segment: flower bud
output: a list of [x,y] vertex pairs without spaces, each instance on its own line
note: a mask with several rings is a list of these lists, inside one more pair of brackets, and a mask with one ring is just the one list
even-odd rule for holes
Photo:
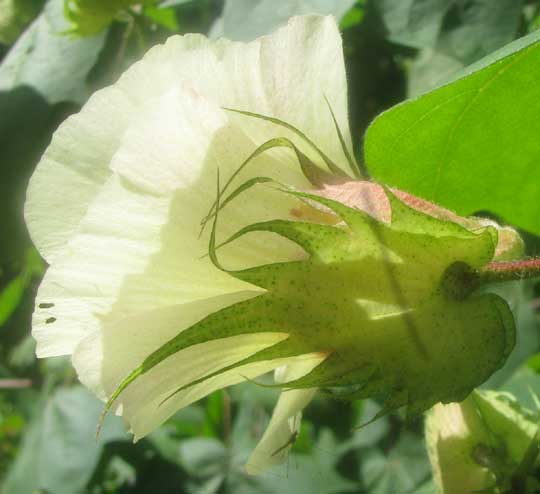
[[[537,492],[529,489],[535,482],[531,475],[538,453],[539,442],[537,421],[531,412],[521,407],[515,398],[507,393],[491,391],[474,391],[464,402],[445,405],[437,403],[428,414],[426,421],[426,439],[435,481],[439,494],[449,494],[475,492],[501,493],[506,492]],[[518,485],[526,490],[516,490]]]

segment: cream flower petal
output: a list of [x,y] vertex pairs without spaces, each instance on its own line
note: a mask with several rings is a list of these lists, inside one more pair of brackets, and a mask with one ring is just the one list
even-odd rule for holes
[[[254,110],[264,94],[265,109],[276,110],[276,115],[306,128],[311,119],[291,114],[316,111],[302,100],[301,108],[294,108],[273,100],[269,91],[261,89],[258,84],[274,86],[278,82],[264,82],[273,75],[271,52],[280,45],[303,51],[309,36],[308,54],[298,54],[304,65],[313,62],[314,68],[302,72],[306,77],[295,76],[290,96],[318,92],[320,105],[325,94],[331,101],[346,137],[345,82],[343,72],[320,86],[307,77],[322,66],[314,57],[334,50],[332,67],[342,67],[334,62],[341,52],[339,35],[331,18],[309,17],[296,19],[278,33],[248,45],[223,41],[216,46],[201,36],[176,37],[163,47],[157,47],[122,77],[117,85],[96,94],[80,114],[71,118],[61,127],[31,181],[26,211],[30,231],[41,252],[53,264],[40,289],[34,327],[40,357],[70,353],[79,339],[99,327],[97,316],[107,315],[114,305],[121,316],[130,311],[177,303],[223,292],[223,275],[193,258],[205,252],[205,244],[197,243],[198,228],[193,227],[212,203],[217,166],[224,173],[233,169],[260,144],[230,122],[229,116],[199,95],[200,91],[232,106]],[[275,261],[272,250],[286,256],[285,242],[278,238],[270,248],[267,242],[243,242],[234,247],[242,262]],[[275,178],[299,187],[307,184],[296,164],[287,167],[294,159],[288,151],[278,161],[266,156],[259,158]],[[318,132],[326,127],[328,151],[339,145],[328,111],[317,125]],[[236,227],[244,216],[245,208],[236,206],[224,223]],[[111,171],[122,175],[140,190],[123,191]],[[272,208],[277,204],[289,207],[283,200],[270,202],[264,194],[257,203],[272,205],[266,215],[277,216]],[[190,188],[194,192],[181,200],[171,197],[176,187]],[[176,275],[191,285],[189,298]],[[189,262],[173,262],[189,251]],[[263,132],[256,136],[262,142],[273,135]],[[242,121],[243,129],[256,129],[256,125]],[[130,283],[125,277],[142,274]],[[163,252],[162,239],[169,256],[157,255]],[[240,105],[244,94],[250,104]],[[231,279],[230,290],[239,284]],[[230,223],[236,212],[240,218]],[[125,302],[117,300],[121,291]]]
[[[102,331],[94,331],[78,343],[73,352],[73,363],[78,372],[80,381],[104,399],[112,393],[118,385],[120,380],[148,356],[149,348],[153,348],[164,343],[177,334],[206,316],[209,312],[216,311],[243,300],[253,297],[257,292],[247,290],[217,296],[198,301],[160,308],[123,318],[103,322]],[[169,377],[173,379],[173,384],[183,382],[185,375],[174,370]],[[164,362],[156,371],[170,366]],[[207,366],[215,365],[210,358]],[[163,376],[157,382],[162,383]],[[156,381],[152,386],[156,387]]]
[[[286,26],[269,35],[246,44],[224,40],[215,42],[202,37],[189,36],[169,38],[163,49],[154,49],[148,55],[148,60],[155,60],[159,65],[171,60],[177,62],[170,65],[172,77],[189,81],[199,91],[222,106],[276,117],[297,127],[321,147],[337,165],[352,174],[348,166],[325,99],[330,103],[349,149],[351,144],[347,112],[347,86],[341,38],[334,17],[302,16],[291,18]],[[283,130],[271,124],[248,121],[246,131],[255,142],[261,143],[270,138],[284,134]],[[177,57],[179,52],[184,53],[184,58]],[[302,145],[301,141],[293,137],[297,144]],[[313,155],[314,160],[321,160]]]
[[[215,376],[178,393],[169,399],[170,391],[164,392],[158,396],[153,394],[152,399],[141,402],[142,393],[130,396],[126,392],[126,396],[122,398],[122,415],[129,423],[134,434],[134,440],[138,440],[160,425],[168,418],[178,410],[195,402],[215,391],[259,376],[286,364],[294,365],[296,361],[300,363],[314,360],[320,363],[321,359],[320,354],[309,354],[291,358],[285,358],[248,364]],[[216,349],[210,344],[210,356],[212,356],[212,349],[224,362],[227,358],[232,363],[231,355],[238,356],[240,352],[235,350],[235,346],[244,340],[249,343],[241,346],[240,351],[244,351],[249,348],[253,349],[257,346],[264,344],[269,346],[271,335],[254,335],[231,338],[230,343],[225,340],[215,343]],[[156,384],[153,380],[142,384],[140,389],[150,389]],[[203,354],[198,359],[207,361],[206,346]],[[193,358],[189,353],[199,351],[195,348],[185,355],[186,359]],[[175,370],[169,367],[168,375]],[[275,334],[276,340],[283,337]]]
[[306,390],[292,390],[282,392],[274,409],[271,421],[259,443],[251,455],[245,467],[247,472],[252,475],[256,475],[262,473],[270,467],[281,464],[285,461],[289,451],[300,428],[301,416],[301,411],[310,403],[318,389],[308,389]]
[[[222,339],[190,347],[165,360],[139,379],[118,398],[117,403],[135,435],[135,439],[142,437],[159,425],[177,410],[197,400],[218,389],[258,376],[286,363],[290,363],[301,372],[308,372],[325,357],[319,354],[303,356],[290,359],[279,359],[247,365],[212,378],[176,394],[167,400],[179,387],[203,376],[237,362],[288,337],[286,333],[265,333],[244,335]],[[83,383],[102,397],[109,396],[115,390],[123,376],[127,374],[147,356],[147,348],[163,343],[202,318],[210,308],[214,311],[253,296],[253,292],[239,292],[205,300],[156,310],[122,319],[104,327],[101,333],[93,333],[80,342],[73,354],[73,362]]]
[[490,472],[476,463],[471,453],[476,445],[481,444],[489,445],[490,437],[483,422],[482,417],[474,403],[474,399],[469,398],[462,403],[436,404],[428,413],[426,419],[426,434],[429,457],[433,467],[434,480],[438,488],[438,492],[450,494],[454,489],[445,491],[443,487],[448,484],[454,487],[463,486],[465,492],[481,492],[483,488],[493,483]]
[[[197,35],[171,38],[165,45],[154,48],[113,86],[95,94],[81,112],[63,123],[32,178],[25,213],[31,236],[50,266],[38,292],[33,327],[39,357],[70,354],[81,381],[102,398],[110,397],[124,379],[152,353],[173,337],[215,311],[261,294],[263,290],[218,270],[204,254],[208,251],[208,231],[201,237],[200,224],[215,200],[218,175],[224,184],[248,156],[269,139],[287,137],[316,163],[326,168],[323,156],[299,135],[274,123],[235,112],[227,108],[275,117],[297,127],[347,173],[352,174],[340,142],[331,110],[349,148],[351,142],[347,118],[347,94],[340,36],[333,18],[309,16],[296,18],[278,32],[247,44],[222,41],[215,43]],[[171,355],[140,376],[116,401],[114,407],[128,421],[136,438],[142,437],[179,409],[213,391],[288,364],[290,376],[300,377],[326,358],[318,353],[251,363],[216,375],[212,374],[241,361],[289,337],[278,327],[273,333],[244,334],[191,346]],[[291,217],[299,203],[298,198],[261,186],[243,193],[242,201],[231,202],[220,214],[219,236],[224,238],[252,222]],[[233,269],[306,257],[304,250],[280,236],[259,233],[247,235],[220,250],[220,262]],[[265,175],[302,190],[311,187],[291,149],[272,149],[254,159],[238,178],[237,185],[250,177]],[[294,431],[301,411],[315,391],[293,391],[283,394],[255,461],[269,461],[265,449]],[[176,392],[180,388],[210,374],[211,378]]]
[[[95,93],[80,113],[69,118],[61,125],[31,179],[25,211],[28,227],[33,240],[43,256],[50,263],[63,254],[63,249],[111,173],[110,164],[132,119],[147,101],[187,82],[218,105],[267,114],[296,125],[323,148],[338,166],[347,167],[324,97],[328,98],[347,143],[350,147],[347,113],[347,91],[340,35],[332,17],[305,16],[291,19],[288,25],[273,34],[246,44],[222,40],[216,43],[200,35],[174,36],[164,45],[155,47],[139,62],[133,65],[114,86]],[[285,134],[274,126],[261,122],[245,122],[246,117],[238,116],[249,130],[250,137],[259,144],[273,136]]]
[[110,175],[109,164],[119,145],[122,135],[135,111],[135,107],[128,92],[115,86],[96,92],[89,100],[81,112],[70,117],[60,125],[30,180],[25,207],[25,218],[32,240],[49,264],[62,255],[62,250],[101,188]]
[[[300,429],[302,411],[312,400],[317,390],[316,388],[306,389],[287,390],[282,392],[274,410],[269,424],[257,446],[251,455],[245,467],[248,473],[254,475],[259,474],[271,466],[283,463]],[[276,371],[276,381],[285,382],[297,379],[307,374],[324,360],[326,356],[313,354],[311,358],[304,358],[301,362],[290,364]]]
[[[226,177],[238,167],[237,153],[249,156],[251,146],[241,130],[229,122],[225,112],[192,91],[178,88],[150,101],[126,132],[112,163],[118,173],[110,177],[102,187],[63,252],[63,256],[50,266],[39,290],[32,331],[38,343],[37,353],[40,357],[71,353],[77,342],[88,334],[98,331],[103,320],[121,318],[129,314],[201,299],[248,288],[248,284],[239,281],[216,269],[205,255],[208,247],[207,237],[199,238],[200,222],[214,201],[218,165]],[[223,260],[237,267],[302,257],[299,247],[277,236],[270,244],[264,236],[251,235],[235,245],[233,249],[223,249]],[[287,215],[297,202],[294,198],[276,198],[277,191],[259,189],[249,208],[239,202],[228,207],[223,216],[223,234],[228,235],[250,222]],[[252,171],[272,173],[282,168],[281,175],[290,183],[306,187],[308,183],[299,170],[276,164],[272,159],[267,159]],[[145,346],[148,355],[157,347]]]

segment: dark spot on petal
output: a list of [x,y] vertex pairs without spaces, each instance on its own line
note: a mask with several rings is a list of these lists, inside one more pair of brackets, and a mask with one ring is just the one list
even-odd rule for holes
[[296,208],[292,208],[289,213],[290,213],[291,216],[299,218],[303,216],[303,214],[301,210]]
[[55,304],[53,303],[40,303],[38,306],[39,308],[46,309],[54,307]]
[[56,320],[56,318],[54,317],[50,317],[46,319],[45,323],[48,324],[54,323]]

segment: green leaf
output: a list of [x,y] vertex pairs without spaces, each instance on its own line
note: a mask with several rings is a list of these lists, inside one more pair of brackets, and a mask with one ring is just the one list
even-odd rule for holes
[[512,43],[460,73],[458,79],[448,85],[394,107],[377,118],[368,129],[365,142],[365,157],[367,165],[376,179],[452,209],[462,215],[469,215],[480,210],[489,210],[511,223],[532,232],[540,231],[540,204],[537,200],[539,191],[540,169],[535,164],[540,158],[538,103],[540,99],[540,65],[537,60],[540,53],[540,31]]
[[143,12],[145,16],[146,16],[156,23],[164,27],[170,31],[174,32],[179,31],[179,25],[176,16],[174,8],[165,8],[161,6],[157,7],[149,6],[145,7]]
[[42,275],[44,267],[40,257],[35,249],[30,248],[26,255],[22,271],[5,286],[0,292],[0,328],[6,322],[17,308],[23,297],[25,290],[32,279],[34,275]]
[[196,1],[194,0],[166,0],[161,3],[160,4],[160,8],[163,8],[174,7],[187,3]]
[[531,410],[525,409],[522,404],[513,396],[507,392],[487,391],[475,391],[472,395],[476,408],[486,428],[496,437],[503,439],[505,455],[516,464],[520,462],[531,443],[534,439],[538,430],[538,417],[531,413]]
[[433,481],[433,480],[430,479],[424,483],[416,490],[415,494],[438,494],[436,487]]
[[540,28],[540,12],[537,5],[529,4],[524,7],[523,12],[523,20],[525,24],[526,32],[529,33],[534,31]]
[[36,348],[36,343],[33,337],[29,333],[23,340],[14,347],[9,356],[8,361],[9,366],[15,369],[22,369],[27,368],[34,364],[36,360],[36,356],[35,352]]
[[35,18],[43,4],[43,0],[0,0],[0,43],[9,44],[13,43],[28,24]]
[[216,21],[210,33],[213,38],[223,36],[233,40],[244,41],[252,40],[259,36],[270,33],[285,23],[291,16],[306,14],[316,14],[333,15],[339,20],[355,4],[355,0],[290,0],[286,2],[280,2],[279,7],[276,6],[275,0],[226,0],[222,16]]
[[143,2],[137,0],[64,0],[64,12],[71,25],[69,33],[79,36],[92,36],[106,29],[121,12],[134,4]]
[[387,457],[378,449],[373,449],[367,452],[361,465],[361,471],[362,479],[367,487],[370,494],[386,494],[391,493],[416,494],[418,489],[430,475],[430,467],[424,444],[422,439],[409,432],[403,432],[398,441]]
[[[426,43],[418,42],[415,47],[423,48],[421,55],[412,64],[409,77],[408,88],[408,96],[414,96],[435,88],[451,78],[458,70],[490,53],[515,39],[519,27],[522,4],[522,0],[500,0],[496,2],[489,0],[474,0],[467,3],[459,2],[448,2],[441,12],[445,13],[443,21],[436,39]],[[416,2],[420,4],[433,5],[435,2]],[[414,43],[405,43],[414,47]]]
[[390,426],[390,420],[388,416],[382,416],[378,419],[374,421],[371,420],[381,412],[382,407],[372,400],[367,399],[360,402],[355,402],[355,405],[361,408],[361,416],[350,438],[340,444],[340,451],[345,451],[352,448],[373,448],[389,432]]
[[42,12],[18,40],[0,65],[0,91],[8,91],[20,86],[28,86],[38,92],[51,104],[63,101],[84,102],[90,93],[86,84],[86,77],[96,61],[105,40],[105,34],[79,39],[75,39],[65,34],[69,27],[63,13],[63,0],[49,0]]
[[447,0],[378,0],[377,6],[381,14],[384,24],[388,31],[387,37],[393,42],[416,48],[421,48],[434,45],[438,36],[444,16],[450,4]]
[[539,412],[537,405],[537,398],[540,394],[540,375],[526,366],[524,366],[519,369],[502,385],[500,389],[513,395],[523,408],[526,408],[532,411]]
[[184,440],[180,446],[180,463],[190,476],[189,486],[186,490],[195,494],[217,494],[227,474],[229,466],[229,459],[225,445],[215,438],[208,438],[197,437]]
[[132,486],[136,483],[137,475],[137,471],[135,467],[119,456],[114,456],[108,463],[106,467],[106,477],[107,479],[105,488],[107,492],[119,492],[119,489],[123,486]]
[[4,289],[0,293],[0,327],[6,322],[17,307],[22,298],[25,289],[27,284],[27,279],[23,272],[8,283]]
[[514,38],[519,25],[523,0],[470,0],[466,2],[461,0],[448,1],[444,0],[380,0],[377,4],[391,41],[415,48],[434,48],[439,52],[453,58],[469,63],[497,49]]
[[442,85],[467,65],[462,62],[446,54],[440,52],[433,48],[429,48],[422,51],[410,66],[407,84],[407,93],[409,97],[415,97],[423,93]]
[[0,170],[0,210],[2,214],[0,225],[0,270],[5,269],[4,278],[0,282],[0,287],[8,278],[8,272],[12,277],[20,271],[19,267],[24,265],[26,252],[31,243],[22,218],[22,213],[28,180],[34,168],[50,139],[51,134],[65,114],[65,109],[59,105],[55,107],[48,105],[42,97],[28,87],[18,87],[10,91],[0,91],[0,147],[1,151]]
[[444,25],[437,41],[437,50],[456,59],[468,64],[494,51],[515,38],[519,25],[523,0],[515,0],[473,0],[466,2],[454,2],[454,6],[448,12],[444,20]]
[[345,478],[337,471],[336,466],[340,457],[334,454],[338,447],[338,442],[329,429],[322,429],[310,455],[300,454],[293,452],[289,454],[288,467],[284,466],[276,471],[273,475],[261,476],[260,481],[261,489],[247,492],[266,492],[273,494],[300,494],[323,493],[352,492],[358,492],[358,486],[350,480]]
[[212,437],[220,435],[220,429],[222,424],[224,403],[223,391],[220,390],[209,395],[206,400],[204,430],[204,435]]
[[339,26],[342,31],[356,26],[362,22],[365,16],[365,12],[363,2],[360,3],[360,4],[353,7],[342,16]]
[[71,494],[82,492],[97,464],[104,444],[110,441],[127,439],[127,435],[124,431],[120,419],[116,417],[108,417],[99,440],[95,440],[95,430],[102,405],[97,399],[81,386],[71,388],[60,388],[44,405],[37,408],[42,411],[32,422],[27,430],[17,457],[6,477],[3,487],[4,494],[45,491],[57,494]]
[[181,462],[188,472],[190,472],[194,475],[205,477],[214,475],[220,472],[227,460],[226,450],[223,444],[218,440],[214,438],[199,438],[195,437],[182,441],[180,448]]

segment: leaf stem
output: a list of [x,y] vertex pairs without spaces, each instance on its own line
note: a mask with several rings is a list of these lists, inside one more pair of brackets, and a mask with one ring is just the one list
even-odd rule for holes
[[487,283],[511,281],[525,279],[540,277],[540,258],[533,258],[525,260],[493,262],[489,263],[477,272],[481,284]]
[[0,389],[19,389],[28,388],[32,386],[32,381],[28,379],[0,379]]

